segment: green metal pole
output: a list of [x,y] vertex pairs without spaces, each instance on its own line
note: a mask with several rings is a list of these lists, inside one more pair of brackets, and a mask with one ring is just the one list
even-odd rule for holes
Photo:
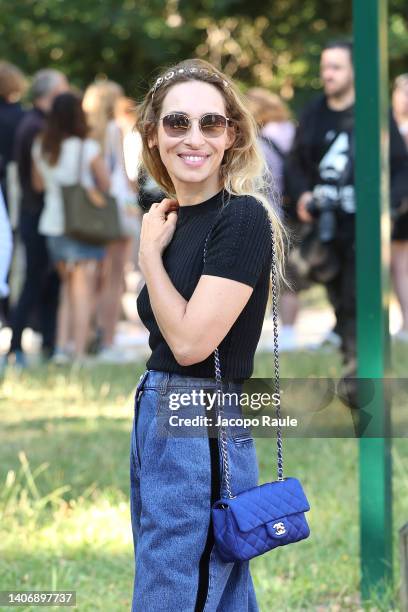
[[356,249],[358,378],[371,378],[375,385],[375,396],[370,405],[364,408],[372,417],[369,425],[360,439],[359,469],[360,473],[360,535],[361,557],[361,593],[363,600],[368,600],[375,592],[381,595],[392,581],[391,441],[388,436],[390,420],[389,407],[385,397],[383,379],[389,369],[389,275],[390,255],[389,176],[388,70],[387,63],[387,0],[353,0],[354,54],[356,93],[355,115],[356,119],[356,190],[357,206]]

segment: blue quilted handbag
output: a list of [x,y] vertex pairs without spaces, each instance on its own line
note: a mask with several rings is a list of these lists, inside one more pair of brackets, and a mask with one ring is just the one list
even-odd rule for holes
[[275,548],[299,541],[308,537],[310,532],[304,513],[310,509],[307,499],[300,483],[296,478],[286,478],[274,482],[270,482],[242,492],[235,496],[222,498],[213,505],[212,514],[214,533],[216,546],[222,560],[227,562],[248,560]]
[[[300,482],[297,478],[283,476],[282,432],[279,424],[277,429],[277,471],[278,479],[233,495],[231,490],[226,428],[221,425],[219,432],[222,462],[222,474],[227,494],[214,504],[211,511],[214,532],[215,544],[221,558],[224,562],[244,561],[260,555],[275,548],[303,540],[309,536],[310,530],[304,514],[310,507]],[[279,393],[280,386],[279,381],[277,302],[275,252],[274,240],[272,238],[272,305],[274,340],[275,393]],[[218,390],[222,392],[222,383],[218,347],[214,350],[215,366],[215,374]],[[280,416],[280,401],[275,410],[279,422]],[[218,405],[219,415],[223,418],[223,407]],[[205,260],[207,239],[204,249],[204,262]]]

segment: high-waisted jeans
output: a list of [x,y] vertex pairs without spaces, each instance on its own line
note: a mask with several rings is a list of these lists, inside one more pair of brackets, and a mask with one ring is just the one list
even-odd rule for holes
[[[215,379],[190,377],[162,371],[146,370],[142,375],[136,390],[130,457],[131,515],[135,556],[135,571],[132,612],[243,612],[257,612],[258,608],[248,562],[225,563],[219,557],[214,542],[211,507],[225,491],[221,471],[221,453],[216,429],[208,423],[211,418],[215,424],[217,414],[208,403],[204,404],[191,392],[215,394]],[[258,468],[254,441],[249,430],[238,423],[227,427],[228,452],[231,475],[231,487],[234,494],[258,485]],[[183,418],[208,417],[206,424],[199,428],[180,425]],[[223,393],[242,392],[242,384],[223,382]],[[228,415],[238,416],[242,415],[240,403],[233,403],[223,410]],[[186,394],[183,401],[178,399],[180,394]]]

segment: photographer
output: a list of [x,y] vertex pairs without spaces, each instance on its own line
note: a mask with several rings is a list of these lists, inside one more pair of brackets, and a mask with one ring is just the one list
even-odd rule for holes
[[[320,74],[324,90],[324,94],[311,102],[301,116],[292,151],[287,162],[286,175],[290,179],[286,187],[291,200],[296,206],[297,215],[301,222],[310,224],[315,239],[328,263],[321,278],[314,278],[324,283],[337,320],[335,330],[340,337],[346,375],[354,375],[356,371],[356,306],[355,283],[355,212],[356,208],[354,186],[354,104],[355,96],[352,57],[352,43],[339,41],[326,46],[321,54]],[[404,145],[393,118],[390,115],[390,154],[391,200],[393,208],[397,207],[403,197],[408,191],[408,158]]]

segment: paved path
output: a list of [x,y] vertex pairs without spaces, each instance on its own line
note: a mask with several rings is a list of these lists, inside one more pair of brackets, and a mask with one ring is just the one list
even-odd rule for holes
[[[150,353],[146,331],[136,323],[136,313],[134,309],[135,300],[134,295],[127,294],[124,301],[128,320],[119,323],[115,339],[115,345],[119,350],[121,357],[120,362],[130,362],[147,357]],[[323,308],[305,308],[301,309],[296,325],[296,335],[299,348],[308,349],[318,346],[334,325],[334,315],[329,307]],[[27,351],[30,360],[35,361],[40,345],[40,336],[28,329],[23,333],[23,347]],[[272,317],[265,319],[258,349],[271,350],[273,343],[273,330]],[[390,313],[390,333],[395,333],[400,325],[400,313],[397,304],[392,301]],[[8,348],[10,339],[10,330],[3,327],[0,331],[0,352],[4,353]]]

